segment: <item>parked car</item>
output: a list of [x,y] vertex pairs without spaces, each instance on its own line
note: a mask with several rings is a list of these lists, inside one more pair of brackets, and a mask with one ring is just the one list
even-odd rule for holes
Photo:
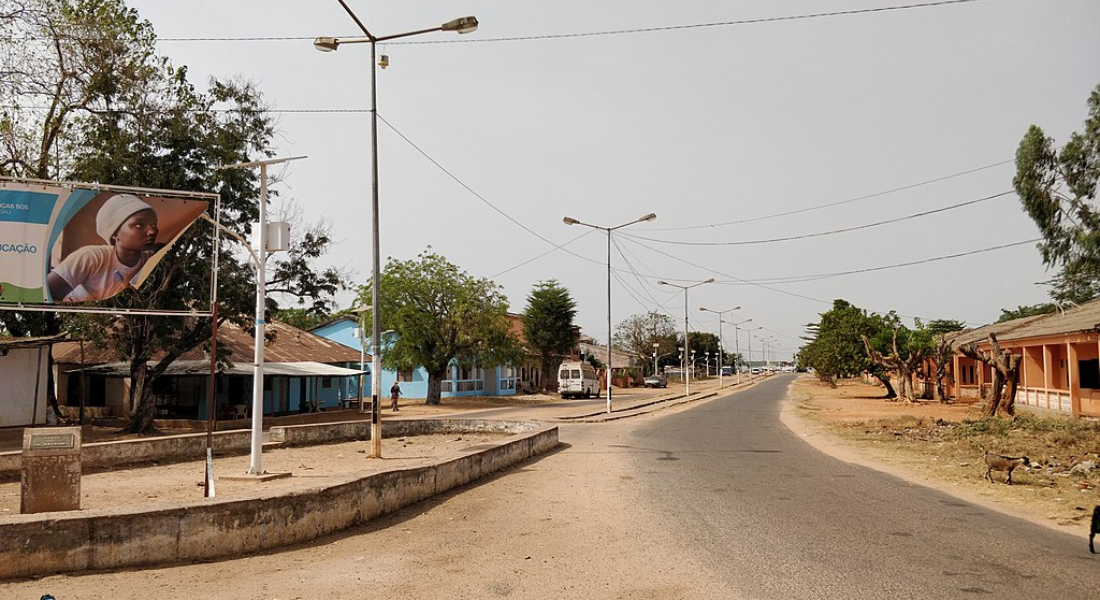
[[645,378],[644,383],[644,387],[663,388],[667,387],[667,379],[662,375],[652,375]]

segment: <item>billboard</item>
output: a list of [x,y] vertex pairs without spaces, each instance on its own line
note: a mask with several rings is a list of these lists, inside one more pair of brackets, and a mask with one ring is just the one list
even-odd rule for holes
[[164,197],[138,190],[124,191],[103,189],[90,186],[0,180],[0,303],[38,303],[69,304],[108,299],[132,287],[141,286],[171,246],[208,209],[209,201]]

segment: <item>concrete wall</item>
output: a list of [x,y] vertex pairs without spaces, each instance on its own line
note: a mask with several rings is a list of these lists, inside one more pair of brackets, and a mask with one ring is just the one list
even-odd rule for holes
[[[260,494],[246,499],[228,500],[213,499],[172,506],[18,515],[0,518],[0,578],[22,577],[74,571],[125,568],[227,557],[310,541],[400,509],[551,450],[558,445],[558,428],[528,423],[510,423],[513,428],[524,432],[498,442],[481,444],[463,455],[432,466],[392,470],[365,476],[350,476],[328,487],[303,490],[273,497]],[[407,421],[410,432],[455,431],[446,420]],[[475,427],[496,429],[502,426],[499,422],[465,421]],[[400,434],[393,423],[386,423],[395,436]]]
[[0,426],[21,426],[46,423],[47,409],[47,393],[49,345],[36,348],[12,348],[0,356],[0,378],[4,383],[4,392],[0,401]]

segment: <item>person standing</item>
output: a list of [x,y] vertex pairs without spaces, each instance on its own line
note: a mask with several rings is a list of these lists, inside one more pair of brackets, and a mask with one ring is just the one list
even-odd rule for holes
[[401,394],[401,390],[397,381],[395,381],[392,386],[390,390],[391,400],[392,401],[391,405],[392,411],[398,411],[398,400]]

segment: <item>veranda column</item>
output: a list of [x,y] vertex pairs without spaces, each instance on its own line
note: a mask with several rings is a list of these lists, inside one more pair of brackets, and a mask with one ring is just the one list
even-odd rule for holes
[[1050,393],[1054,386],[1053,361],[1053,351],[1048,345],[1043,344],[1043,356],[1044,366],[1043,364],[1044,378],[1043,383],[1046,408],[1050,409]]
[[1081,405],[1079,372],[1078,355],[1076,347],[1073,343],[1067,343],[1067,371],[1070,396],[1071,412],[1072,416],[1077,417],[1080,415]]

